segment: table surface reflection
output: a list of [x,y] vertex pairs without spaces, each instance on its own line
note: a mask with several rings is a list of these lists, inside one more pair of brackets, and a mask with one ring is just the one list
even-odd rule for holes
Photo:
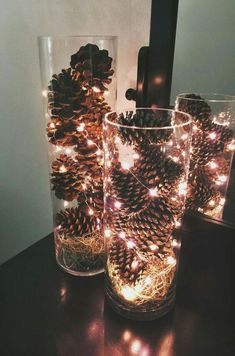
[[235,355],[234,320],[234,306],[232,298],[232,288],[234,284],[235,236],[233,228],[223,224],[212,224],[211,222],[199,220],[195,217],[186,217],[182,234],[182,248],[178,281],[176,306],[172,312],[161,319],[150,322],[135,322],[124,319],[113,312],[104,300],[104,275],[88,278],[79,278],[68,275],[57,267],[54,257],[52,234],[45,238],[0,267],[0,307],[1,333],[0,356],[69,356],[86,355],[99,356],[104,355],[121,356],[125,355],[156,356],[185,356]]

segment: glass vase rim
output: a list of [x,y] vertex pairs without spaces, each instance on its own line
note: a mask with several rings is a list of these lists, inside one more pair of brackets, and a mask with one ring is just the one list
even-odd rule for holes
[[41,35],[37,36],[37,37],[39,41],[44,40],[63,40],[67,39],[92,38],[104,40],[109,40],[116,39],[119,37],[116,35],[100,35],[94,34],[96,35],[90,34],[86,34],[88,35]]
[[210,92],[206,92],[198,93],[198,92],[192,94],[201,96],[201,99],[193,98],[187,98],[184,96],[189,95],[193,93],[185,92],[184,92],[176,95],[176,99],[181,98],[188,101],[206,101],[212,103],[224,103],[235,102],[235,95],[219,93]]
[[[139,108],[129,108],[122,110],[118,110],[110,112],[105,114],[104,118],[104,122],[112,126],[123,128],[133,129],[144,130],[165,130],[170,129],[179,128],[192,124],[193,120],[191,115],[187,113],[178,110],[163,108],[141,107],[137,107]],[[147,126],[147,127],[125,125],[113,122],[108,119],[108,116],[112,114],[120,114],[124,112],[131,111],[136,111],[138,110],[154,110],[163,112],[167,112],[176,113],[184,116],[188,118],[188,121],[178,124],[174,124],[170,126],[156,127],[151,127]]]

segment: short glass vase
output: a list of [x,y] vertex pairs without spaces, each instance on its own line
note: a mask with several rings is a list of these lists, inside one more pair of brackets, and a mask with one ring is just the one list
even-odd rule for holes
[[223,214],[233,155],[235,147],[235,96],[220,94],[195,94],[186,93],[177,95],[176,102],[176,109],[183,111],[192,115],[193,119],[192,147],[186,207],[189,211],[194,211],[219,219],[223,218]]
[[102,126],[104,114],[115,109],[116,101],[116,37],[101,36],[60,36],[56,37],[39,37],[39,49],[46,124],[45,130],[48,144],[49,165],[54,224],[55,249],[57,262],[62,269],[73,275],[85,276],[94,275],[102,272],[104,268],[103,260],[104,256],[103,217],[103,181],[102,177],[103,165]]
[[177,270],[180,248],[180,236],[179,229],[184,210],[190,155],[191,133],[192,126],[190,115],[166,109],[137,108],[118,112],[106,113],[104,125],[104,149],[105,159],[104,182],[104,229],[106,252],[106,293],[108,301],[118,313],[130,319],[145,320],[156,319],[169,312],[174,306]]

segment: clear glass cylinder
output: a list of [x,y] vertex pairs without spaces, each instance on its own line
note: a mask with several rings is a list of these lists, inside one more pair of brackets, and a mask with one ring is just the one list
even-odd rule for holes
[[235,147],[234,131],[235,125],[235,96],[219,94],[190,94],[185,93],[177,95],[176,102],[176,109],[191,114],[193,118],[192,152],[190,166],[189,180],[186,206],[188,210],[196,211],[220,220],[223,216],[223,211],[225,203],[227,187],[228,185],[232,160]]
[[103,271],[104,246],[103,229],[103,182],[102,178],[103,162],[102,130],[103,116],[116,108],[116,53],[117,41],[116,37],[86,36],[61,36],[57,37],[39,37],[39,51],[46,123],[45,131],[48,145],[51,191],[53,210],[56,258],[59,265],[66,271],[74,275],[93,275]]
[[106,114],[104,125],[104,150],[105,158],[104,181],[104,230],[106,250],[106,292],[108,300],[113,308],[120,314],[133,319],[155,319],[167,313],[174,305],[177,269],[180,247],[180,238],[179,229],[184,208],[187,185],[187,178],[190,158],[191,126],[191,117],[187,114],[165,109],[139,108]]

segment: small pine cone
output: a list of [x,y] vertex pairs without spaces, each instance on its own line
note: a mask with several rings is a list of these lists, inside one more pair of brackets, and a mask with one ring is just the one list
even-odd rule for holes
[[[71,56],[71,60],[70,64],[73,70],[73,76],[76,80],[82,78],[82,80],[87,82],[91,86],[96,86],[100,91],[104,91],[106,89],[105,85],[110,84],[112,76],[114,72],[111,68],[112,62],[112,58],[108,54],[108,50],[101,50],[95,45],[89,43],[85,46],[82,46],[77,53]],[[86,83],[83,84],[86,85]]]
[[46,128],[48,139],[49,137],[49,142],[56,145],[67,146],[72,146],[76,144],[79,136],[83,136],[83,134],[79,132],[77,132],[77,121],[72,119],[73,120],[67,119],[62,120],[58,117],[52,116],[50,121],[47,124],[47,128]]
[[188,191],[186,203],[186,208],[192,210],[198,210],[198,208],[204,209],[202,208],[204,208],[208,205],[210,201],[214,199],[214,198],[217,193],[211,186],[210,184],[206,184],[204,179],[202,178],[204,177],[197,177],[197,178],[194,182],[190,182],[188,186]]
[[179,98],[179,101],[178,101],[176,106],[177,110],[188,113],[188,114],[192,115],[193,119],[197,126],[201,128],[201,129],[205,129],[211,122],[211,109],[209,105],[207,103],[200,95],[192,94],[188,94],[183,98]]
[[224,146],[223,142],[216,139],[216,137],[210,136],[210,133],[203,132],[201,131],[202,132],[198,132],[193,136],[192,143],[192,152],[191,159],[193,167],[197,166],[201,166],[205,165],[220,153],[224,150]]
[[129,144],[140,145],[144,143],[156,143],[160,144],[169,141],[173,133],[172,129],[164,129],[160,130],[156,129],[162,127],[171,125],[171,119],[167,113],[168,112],[159,114],[159,112],[151,110],[148,111],[139,109],[135,114],[133,111],[127,111],[124,116],[122,112],[117,119],[118,123],[121,125],[137,127],[143,127],[154,128],[152,129],[141,129],[120,127],[119,129],[121,138],[123,142]]
[[129,284],[134,284],[141,276],[145,268],[146,263],[140,258],[133,248],[128,248],[125,240],[118,238],[113,239],[109,248],[109,261],[114,267],[116,272],[123,280],[125,282]]
[[84,139],[79,141],[79,143],[74,149],[78,154],[76,155],[76,159],[80,165],[80,168],[83,173],[83,174],[87,176],[88,180],[95,180],[95,182],[100,184],[102,180],[102,170],[103,164],[102,151],[97,148],[97,144],[93,143],[89,143],[88,139]]
[[52,162],[52,169],[51,178],[52,190],[54,190],[57,198],[66,200],[71,201],[78,198],[82,189],[82,182],[84,182],[85,176],[81,171],[78,162],[75,161],[70,157],[62,153],[56,160]]
[[176,162],[169,156],[159,150],[157,146],[151,145],[147,145],[143,147],[138,152],[140,157],[137,162],[135,169],[135,173],[144,184],[149,188],[157,188],[157,192],[166,194],[174,191],[180,180],[184,172],[182,164]]
[[163,243],[169,239],[174,228],[174,218],[171,207],[166,204],[166,200],[162,197],[151,202],[148,208],[136,215],[129,220],[129,229],[133,236],[140,238],[143,236],[148,240],[149,238],[151,242],[154,242],[158,245],[159,240]]
[[112,188],[111,188],[113,196],[122,204],[120,211],[123,214],[130,214],[137,213],[145,208],[149,201],[149,194],[148,190],[141,184],[131,172],[123,172],[120,167],[113,169],[111,174]]
[[100,218],[94,215],[89,215],[87,206],[83,205],[85,206],[81,206],[73,208],[69,208],[62,210],[56,214],[56,219],[57,223],[60,228],[59,231],[70,237],[77,237],[81,236],[95,232],[100,222]]

